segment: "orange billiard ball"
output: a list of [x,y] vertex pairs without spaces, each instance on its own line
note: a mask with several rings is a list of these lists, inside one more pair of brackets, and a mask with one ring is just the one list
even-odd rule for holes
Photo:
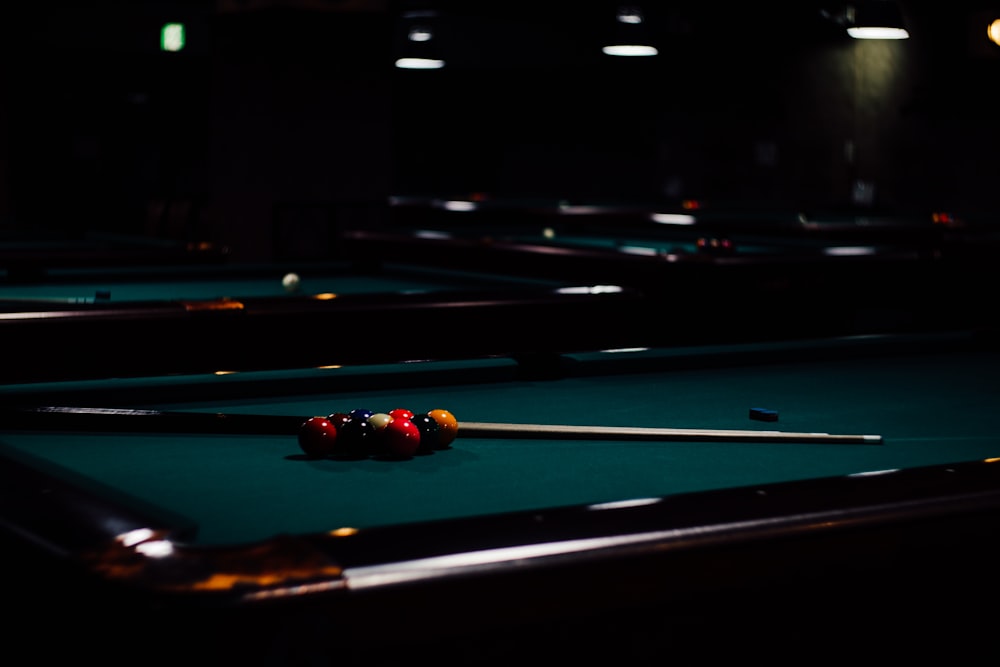
[[437,444],[437,449],[447,449],[455,439],[458,431],[458,422],[452,413],[443,409],[434,409],[426,413],[430,416],[438,423]]

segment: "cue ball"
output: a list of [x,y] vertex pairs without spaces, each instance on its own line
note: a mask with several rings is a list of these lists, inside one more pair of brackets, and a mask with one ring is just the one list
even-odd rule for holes
[[295,292],[299,290],[301,285],[301,277],[296,273],[292,272],[286,274],[282,279],[282,285],[287,292]]
[[393,416],[387,413],[375,413],[368,418],[368,421],[375,427],[376,431],[382,432],[388,424],[393,420]]

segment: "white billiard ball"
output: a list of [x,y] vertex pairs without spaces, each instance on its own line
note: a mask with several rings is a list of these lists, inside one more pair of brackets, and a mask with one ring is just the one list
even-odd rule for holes
[[301,277],[296,273],[292,272],[286,274],[282,279],[282,285],[287,292],[295,292],[299,290],[301,285]]

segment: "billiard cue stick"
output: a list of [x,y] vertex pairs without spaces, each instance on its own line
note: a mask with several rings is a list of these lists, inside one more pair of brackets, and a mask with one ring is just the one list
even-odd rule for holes
[[653,427],[595,426],[471,422],[459,422],[458,433],[467,437],[492,438],[496,437],[515,438],[629,440],[660,441],[705,441],[728,442],[773,441],[862,444],[882,444],[882,435],[833,434],[818,432],[798,432],[767,430],[739,430]]
[[[167,411],[132,409],[48,406],[0,409],[0,426],[11,428],[86,429],[102,428],[119,431],[231,433],[295,435],[308,417],[298,416],[228,413]],[[463,438],[557,439],[742,442],[785,442],[841,444],[882,444],[882,436],[805,432],[643,427],[599,426],[474,422],[459,421],[457,434]]]

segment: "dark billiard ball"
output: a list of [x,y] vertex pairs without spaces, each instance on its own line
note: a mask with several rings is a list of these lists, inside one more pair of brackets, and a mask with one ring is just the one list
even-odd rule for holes
[[301,425],[298,435],[298,440],[300,447],[305,454],[312,458],[319,458],[329,456],[335,452],[338,436],[337,427],[326,417],[316,416],[308,419]]
[[353,419],[356,418],[362,420],[366,420],[376,413],[372,410],[363,408],[357,408],[352,410],[348,414],[348,416]]
[[334,412],[328,416],[329,421],[335,425],[339,429],[351,418],[347,413],[341,412]]
[[379,457],[394,459],[403,459],[413,457],[420,444],[420,432],[415,424],[411,420],[403,418],[392,418],[385,426],[379,435],[376,453]]
[[337,428],[337,445],[332,456],[343,459],[358,459],[370,456],[377,429],[365,418],[349,417]]
[[438,449],[447,449],[455,439],[458,431],[458,422],[452,413],[443,409],[434,409],[427,413],[437,422],[439,428],[437,441],[438,445]]
[[416,453],[420,454],[427,454],[439,448],[439,426],[436,420],[428,414],[423,414],[419,415],[415,415],[411,420],[420,432],[420,443]]

